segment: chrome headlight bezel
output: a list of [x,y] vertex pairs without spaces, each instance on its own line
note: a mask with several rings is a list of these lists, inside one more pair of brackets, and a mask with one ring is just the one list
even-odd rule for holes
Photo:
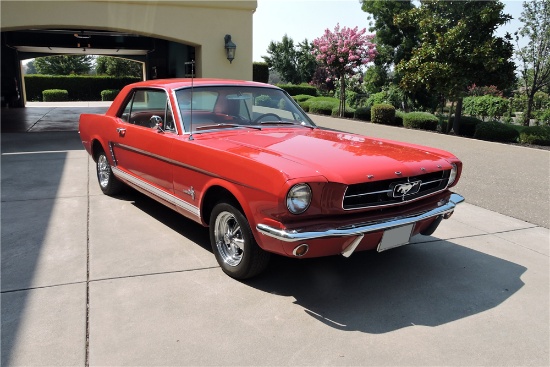
[[449,177],[447,186],[451,186],[455,181],[458,173],[458,169],[456,164],[455,163],[451,163],[452,168],[451,169]]
[[286,198],[286,205],[289,212],[293,214],[301,214],[305,212],[309,207],[311,203],[312,195],[312,191],[309,185],[304,183],[300,183],[292,186],[288,192]]

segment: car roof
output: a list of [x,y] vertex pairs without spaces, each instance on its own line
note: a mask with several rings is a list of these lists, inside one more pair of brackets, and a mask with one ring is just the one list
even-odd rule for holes
[[240,80],[223,79],[213,78],[174,78],[172,79],[158,79],[150,80],[134,83],[130,86],[135,87],[157,87],[166,88],[174,90],[187,87],[196,86],[241,86],[264,87],[277,88],[272,85],[256,82]]

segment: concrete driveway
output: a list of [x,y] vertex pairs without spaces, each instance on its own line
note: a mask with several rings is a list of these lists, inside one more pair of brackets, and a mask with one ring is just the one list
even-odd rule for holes
[[[550,231],[542,225],[548,217],[526,222],[470,203],[462,204],[451,218],[443,223],[433,236],[415,238],[414,244],[383,253],[357,253],[348,259],[337,257],[300,261],[277,257],[263,276],[247,282],[238,282],[222,274],[210,249],[207,230],[133,190],[115,198],[103,195],[97,185],[94,163],[83,149],[76,132],[2,133],[1,290],[2,310],[1,365],[127,366],[132,365],[248,365],[388,365],[448,365],[549,366],[549,271]],[[494,150],[492,144],[448,136],[458,148],[480,152],[468,156],[469,164],[488,164],[483,154]],[[321,126],[368,133],[381,127],[344,120],[315,118]],[[456,190],[468,199],[469,180],[485,178],[480,170],[468,170]],[[430,134],[386,127],[376,134],[401,134],[402,139]],[[523,167],[527,162],[504,160],[490,163]],[[517,158],[517,147],[502,146]]]

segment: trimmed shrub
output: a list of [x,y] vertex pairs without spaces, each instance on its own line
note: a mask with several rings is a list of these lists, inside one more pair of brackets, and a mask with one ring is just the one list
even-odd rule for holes
[[318,114],[327,115],[331,115],[334,107],[338,107],[337,103],[335,104],[334,102],[319,100],[321,101],[314,101],[309,104],[309,112]]
[[301,102],[299,102],[299,104],[305,112],[310,112],[310,104],[314,102],[323,101],[329,102],[333,104],[333,106],[338,106],[339,102],[339,100],[335,98],[331,97],[313,97]]
[[264,62],[254,62],[253,65],[253,81],[265,83],[268,83],[269,79],[269,71],[268,64]]
[[478,124],[476,128],[475,133],[473,137],[477,139],[498,142],[516,142],[519,136],[519,132],[511,126],[495,121],[491,121],[489,122],[483,122]]
[[371,109],[371,122],[380,124],[391,125],[395,124],[395,107],[391,105],[387,104],[374,104]]
[[299,106],[306,112],[309,112],[309,101],[305,100],[307,101],[302,102],[298,102]]
[[458,134],[459,136],[472,137],[474,136],[477,125],[483,122],[483,121],[474,117],[470,117],[462,116],[460,120],[460,126]]
[[360,107],[355,110],[354,117],[356,119],[364,121],[370,121],[371,119],[371,107]]
[[293,96],[301,94],[304,94],[313,96],[317,96],[317,90],[315,87],[304,83],[299,85],[287,84],[277,84],[278,87],[286,91],[289,95]]
[[113,101],[116,97],[120,91],[115,89],[107,89],[109,90],[105,90],[101,91],[101,100],[104,101]]
[[255,98],[255,104],[259,106],[270,107],[277,107],[277,101],[275,101],[269,96],[265,95],[261,95]]
[[[355,109],[348,106],[346,106],[345,109],[344,113],[344,117],[348,118],[352,118],[354,117]],[[338,106],[335,106],[332,110],[331,115],[335,117],[338,117]]]
[[472,116],[479,117],[483,120],[486,118],[493,119],[499,119],[509,110],[509,102],[507,99],[500,97],[496,97],[488,95],[477,97],[466,97],[463,101],[463,111],[464,113]]
[[141,78],[131,77],[88,76],[75,75],[67,76],[60,76],[38,75],[25,75],[25,86],[26,96],[28,101],[42,101],[42,91],[50,89],[62,89],[67,90],[71,101],[97,101],[101,100],[101,91],[111,89],[116,89],[120,90],[127,85],[136,82],[141,81]]
[[403,120],[403,126],[407,128],[416,129],[428,130],[432,131],[436,131],[439,123],[439,119],[435,115],[425,112],[412,112],[404,115]]
[[407,114],[401,111],[397,110],[395,114],[395,118],[394,123],[395,126],[403,126],[403,124],[404,116]]
[[313,96],[309,95],[302,94],[294,96],[292,98],[299,103],[299,102],[303,102],[309,99],[313,98]]
[[67,90],[55,89],[48,89],[50,90],[46,90],[42,91],[42,100],[45,102],[68,101],[68,97],[69,95]]
[[550,146],[550,126],[531,126],[529,127],[525,127],[519,134],[519,142],[525,144],[534,144],[539,145]]

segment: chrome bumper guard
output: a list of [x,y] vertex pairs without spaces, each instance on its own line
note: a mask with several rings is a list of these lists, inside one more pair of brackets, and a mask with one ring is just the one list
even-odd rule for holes
[[453,212],[456,206],[466,200],[460,194],[452,193],[448,202],[434,209],[416,215],[404,217],[399,217],[381,221],[355,225],[321,231],[302,232],[294,230],[277,229],[264,224],[258,224],[256,228],[261,233],[267,236],[286,242],[291,242],[304,241],[322,238],[331,237],[358,236],[341,254],[347,257],[351,255],[365,234],[384,230],[418,222],[427,219],[444,215]]

